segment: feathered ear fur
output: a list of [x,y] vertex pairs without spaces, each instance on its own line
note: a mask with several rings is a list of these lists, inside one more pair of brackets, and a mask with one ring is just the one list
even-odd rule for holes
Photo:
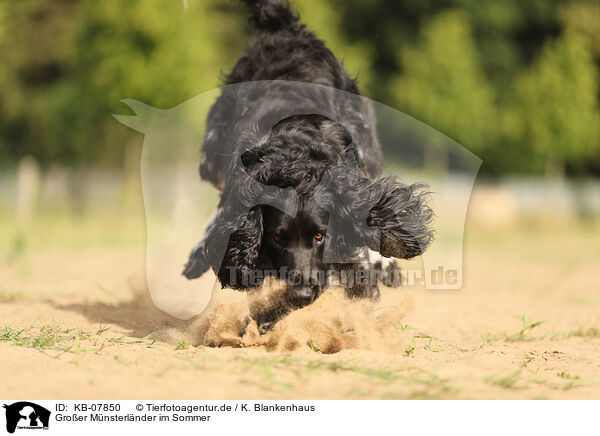
[[330,219],[328,232],[329,238],[324,252],[329,262],[351,262],[363,246],[379,252],[384,256],[408,259],[422,254],[429,245],[433,237],[433,232],[429,227],[433,214],[427,203],[428,196],[422,184],[407,185],[399,182],[393,177],[386,177],[374,180],[366,178],[360,171],[345,164],[339,164],[328,171],[315,191],[315,201],[330,213]]
[[231,171],[231,182],[227,186],[221,197],[219,210],[209,225],[205,235],[199,243],[193,248],[183,272],[188,279],[197,278],[210,267],[217,275],[223,287],[242,289],[257,285],[261,283],[250,284],[243,276],[246,271],[255,269],[263,233],[262,205],[268,205],[279,209],[295,217],[297,206],[297,195],[293,189],[267,185],[257,182],[255,171],[247,171],[241,164],[239,156]]
[[434,214],[427,204],[428,193],[424,191],[425,186],[421,184],[404,185],[391,176],[374,181],[378,186],[380,193],[379,200],[369,213],[367,224],[377,229],[380,235],[379,251],[382,256],[409,259],[422,254],[430,244],[433,238],[433,231],[428,227]]
[[257,261],[263,234],[263,225],[262,210],[259,205],[249,211],[247,215],[241,219],[240,225],[231,235],[219,270],[217,276],[222,286],[234,289],[244,289],[252,286],[256,286],[260,283],[250,283],[244,276],[245,273],[252,269],[256,268]]
[[215,272],[222,286],[234,289],[244,289],[250,287],[249,282],[243,277],[246,272],[255,268],[262,239],[263,227],[262,211],[260,205],[249,210],[247,214],[239,215],[237,220],[226,217],[227,213],[221,209],[217,214],[209,226],[203,239],[193,248],[182,274],[189,279],[197,278],[210,268]]

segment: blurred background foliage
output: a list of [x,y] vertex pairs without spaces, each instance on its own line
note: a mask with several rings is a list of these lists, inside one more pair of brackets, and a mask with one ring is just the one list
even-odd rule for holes
[[[600,176],[600,119],[598,82],[600,61],[600,1],[591,0],[299,0],[292,3],[303,19],[344,62],[351,75],[358,75],[362,94],[403,111],[441,131],[484,159],[482,171],[490,177],[510,174]],[[130,98],[161,108],[169,108],[222,83],[222,74],[230,69],[252,36],[241,7],[232,0],[207,0],[171,0],[0,0],[0,164],[12,167],[23,156],[32,155],[45,167],[55,163],[72,166],[100,165],[121,168],[127,160],[126,144],[140,142],[139,135],[114,120],[111,113],[129,113],[119,99]]]

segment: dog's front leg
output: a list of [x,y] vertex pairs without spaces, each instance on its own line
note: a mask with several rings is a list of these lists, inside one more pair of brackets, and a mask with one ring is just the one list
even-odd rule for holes
[[373,301],[379,301],[381,296],[378,285],[378,278],[380,273],[368,262],[358,264],[354,264],[352,268],[341,271],[341,279],[340,284],[345,290],[346,296],[350,298],[362,298],[369,299]]
[[260,334],[264,334],[273,328],[276,323],[287,315],[291,310],[290,306],[287,301],[287,293],[284,287],[272,287],[268,283],[258,288],[248,291],[248,304],[250,316],[256,323]]
[[346,295],[350,298],[365,298],[369,299],[373,301],[379,301],[381,297],[379,288],[377,284],[372,285],[368,284],[363,285],[359,284],[354,286],[350,288],[345,288]]

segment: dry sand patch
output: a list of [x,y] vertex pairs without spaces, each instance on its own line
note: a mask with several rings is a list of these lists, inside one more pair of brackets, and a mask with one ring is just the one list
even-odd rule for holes
[[9,376],[0,383],[1,398],[482,398],[600,398],[600,302],[595,251],[598,235],[582,232],[569,239],[553,240],[550,233],[524,233],[514,240],[474,241],[467,247],[465,287],[459,292],[441,292],[412,288],[384,290],[381,304],[345,300],[335,291],[324,294],[314,305],[290,315],[265,336],[250,327],[243,338],[238,333],[249,307],[244,294],[222,290],[209,316],[185,321],[176,320],[155,309],[145,296],[140,273],[144,258],[138,250],[111,249],[86,252],[62,250],[59,257],[51,250],[42,250],[3,267],[0,295],[0,364]]

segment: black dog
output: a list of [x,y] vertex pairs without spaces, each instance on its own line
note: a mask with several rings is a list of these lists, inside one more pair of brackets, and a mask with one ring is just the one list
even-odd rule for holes
[[[211,266],[223,287],[247,290],[261,285],[265,276],[274,276],[288,281],[285,307],[296,308],[312,303],[328,284],[342,284],[349,296],[379,299],[378,279],[389,285],[399,285],[399,270],[391,257],[408,259],[421,254],[431,242],[432,233],[428,226],[432,216],[422,185],[405,185],[390,177],[379,178],[383,169],[383,157],[375,132],[375,120],[372,107],[358,95],[357,86],[324,43],[304,26],[286,4],[279,0],[243,0],[250,13],[250,22],[258,31],[258,36],[230,73],[223,92],[209,113],[200,169],[200,175],[221,190],[219,209],[208,228],[205,237],[194,247],[184,271],[186,278],[197,278]],[[273,323],[284,311],[274,311],[258,324]]]

